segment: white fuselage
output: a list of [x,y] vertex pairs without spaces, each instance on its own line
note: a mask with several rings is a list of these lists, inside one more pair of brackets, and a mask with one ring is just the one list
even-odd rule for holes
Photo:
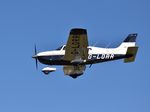
[[[136,44],[134,43],[122,43],[119,47],[115,48],[103,48],[91,46],[88,46],[88,60],[86,60],[84,64],[89,64],[102,62],[114,60],[119,59],[121,59],[125,57],[127,51],[127,47],[129,46],[133,46]],[[39,61],[44,64],[53,65],[67,65],[72,63],[69,62],[62,62],[65,61],[63,58],[65,54],[65,45],[60,48],[61,49],[56,50],[41,52],[37,54]]]

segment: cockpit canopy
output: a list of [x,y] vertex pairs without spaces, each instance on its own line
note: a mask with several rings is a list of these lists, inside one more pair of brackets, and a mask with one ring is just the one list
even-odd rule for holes
[[64,45],[60,47],[55,50],[65,50],[66,46],[67,45]]

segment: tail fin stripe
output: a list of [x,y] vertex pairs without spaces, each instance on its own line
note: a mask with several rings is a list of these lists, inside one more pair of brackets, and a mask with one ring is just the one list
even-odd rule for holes
[[126,42],[136,42],[137,33],[133,34],[129,34],[128,37],[123,41]]

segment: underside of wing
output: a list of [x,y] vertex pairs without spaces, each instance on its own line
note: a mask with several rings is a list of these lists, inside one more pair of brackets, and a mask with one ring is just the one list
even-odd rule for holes
[[64,73],[65,74],[71,76],[72,78],[76,78],[84,73],[84,72],[86,68],[86,66],[84,65],[79,65],[75,66],[69,65],[71,66],[65,66],[63,67]]
[[88,51],[87,46],[88,48],[88,42],[87,33],[86,29],[82,29],[76,28],[77,29],[72,29],[70,32],[69,38],[67,42],[66,47],[65,53],[64,60],[69,61],[73,63],[81,63],[87,60],[88,56]]

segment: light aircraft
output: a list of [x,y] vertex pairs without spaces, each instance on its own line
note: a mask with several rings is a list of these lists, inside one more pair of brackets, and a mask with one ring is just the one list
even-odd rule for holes
[[[78,28],[73,28],[75,29],[71,29],[69,37],[66,45],[64,45],[55,50],[42,52],[37,53],[36,44],[35,47],[35,55],[31,58],[34,58],[36,61],[36,69],[38,66],[38,61],[43,64],[48,65],[59,65],[63,66],[63,70],[65,75],[71,76],[72,78],[76,78],[84,73],[85,69],[88,64],[90,68],[92,64],[94,64],[99,63],[116,60],[120,59],[124,59],[124,63],[133,62],[135,59],[138,48],[138,46],[136,46],[136,39],[137,35],[136,33],[132,34],[129,34],[127,37],[118,47],[114,48],[103,48],[92,46],[88,46],[87,30],[86,29]],[[46,67],[42,69],[42,71],[43,73],[48,74],[51,72],[57,71],[56,70],[56,68],[48,67]]]

